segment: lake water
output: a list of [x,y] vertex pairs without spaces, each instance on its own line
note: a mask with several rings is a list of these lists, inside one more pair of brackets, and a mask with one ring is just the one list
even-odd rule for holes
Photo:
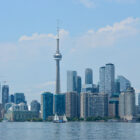
[[10,122],[6,122],[4,123],[0,123],[0,140],[140,140],[140,123],[105,123],[85,122],[70,122],[61,124],[57,124],[50,122]]

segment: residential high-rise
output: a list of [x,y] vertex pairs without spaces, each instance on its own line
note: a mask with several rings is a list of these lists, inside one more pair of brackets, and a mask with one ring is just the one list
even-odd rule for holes
[[109,95],[110,96],[112,96],[115,90],[114,87],[115,89],[115,68],[114,64],[108,63],[110,64],[106,64],[105,71],[105,93]]
[[117,80],[120,84],[120,90],[121,92],[125,92],[127,89],[127,88],[131,87],[131,82],[123,76],[119,76],[118,75]]
[[128,120],[132,120],[135,115],[135,107],[136,109],[135,100],[135,91],[134,89],[130,87],[131,88],[129,88],[124,92],[122,92],[119,96],[119,115],[121,119]]
[[14,102],[15,104],[26,103],[24,104],[28,103],[26,102],[24,93],[15,93],[14,96]]
[[92,69],[88,68],[85,70],[85,84],[93,84],[93,73]]
[[77,90],[77,72],[75,71],[67,71],[67,92],[76,92]]
[[59,30],[58,28],[57,42],[57,47],[56,52],[54,56],[54,58],[56,61],[56,89],[55,93],[58,94],[61,92],[60,89],[60,61],[62,58],[62,56],[59,50]]
[[9,102],[9,86],[7,85],[3,85],[2,88],[2,104],[4,108],[5,106],[5,104]]
[[53,94],[49,92],[46,92],[42,94],[41,97],[41,117],[44,121],[45,120],[50,116],[53,116]]
[[100,80],[99,85],[99,92],[101,93],[105,93],[105,67],[101,67],[99,71],[99,82]]
[[98,116],[103,117],[108,116],[108,95],[103,93],[96,94],[94,93],[82,93],[81,96],[81,117],[86,119],[88,117],[100,117]]
[[78,117],[78,98],[79,94],[76,92],[69,92],[67,93],[66,94],[66,116],[70,118],[73,118]]

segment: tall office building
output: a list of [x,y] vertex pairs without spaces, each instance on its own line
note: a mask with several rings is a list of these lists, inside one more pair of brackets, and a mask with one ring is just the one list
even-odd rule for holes
[[85,84],[93,84],[93,73],[92,69],[88,68],[85,70]]
[[135,90],[131,87],[129,88],[124,92],[122,92],[119,96],[119,115],[121,119],[128,120],[132,120],[135,115],[135,107],[136,109],[135,100]]
[[14,102],[15,104],[26,103],[24,104],[28,103],[26,102],[24,93],[15,93],[14,96]]
[[101,93],[105,93],[105,67],[101,67],[99,71],[99,92]]
[[109,95],[110,96],[112,96],[115,90],[114,87],[115,89],[115,68],[114,64],[108,63],[110,64],[106,64],[105,71],[105,93]]
[[80,76],[77,76],[77,84],[76,82],[77,88],[77,92],[80,93],[81,93],[82,81]]
[[132,87],[131,86],[131,82],[123,76],[119,76],[118,75],[117,80],[120,84],[120,90],[121,92],[125,92],[127,89],[128,88]]
[[54,114],[58,114],[56,115],[61,116],[65,114],[65,94],[64,94],[60,93],[62,94],[55,94],[54,97]]
[[9,86],[7,85],[3,85],[2,88],[2,104],[4,108],[5,106],[5,104],[9,102]]
[[62,56],[59,50],[59,30],[58,28],[57,42],[57,47],[56,52],[54,56],[54,58],[56,61],[56,89],[55,93],[58,94],[60,93],[60,61],[62,58]]
[[41,97],[41,117],[44,121],[45,120],[50,116],[53,116],[53,94],[49,92],[46,92],[42,94]]
[[79,94],[76,92],[69,92],[67,93],[66,94],[66,116],[70,118],[73,118],[78,117],[78,98]]
[[75,71],[67,71],[67,92],[73,92],[77,91],[77,84],[76,86],[77,82],[77,72]]

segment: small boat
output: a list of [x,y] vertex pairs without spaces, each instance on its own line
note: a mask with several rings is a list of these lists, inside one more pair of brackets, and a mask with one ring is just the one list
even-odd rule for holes
[[57,114],[55,114],[53,122],[55,123],[59,123],[59,118]]
[[63,117],[63,122],[67,122],[67,119],[65,113]]
[[56,114],[55,114],[53,122],[56,123],[63,123],[67,122],[67,119],[65,114],[61,120],[60,117]]

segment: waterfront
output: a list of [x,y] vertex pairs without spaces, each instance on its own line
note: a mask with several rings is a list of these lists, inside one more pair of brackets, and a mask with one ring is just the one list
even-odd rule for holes
[[140,131],[139,133],[140,127],[140,123],[110,123],[82,122],[70,122],[61,124],[57,124],[50,122],[7,122],[3,123],[0,123],[0,140],[125,140],[123,139],[130,140],[139,140],[140,136]]

